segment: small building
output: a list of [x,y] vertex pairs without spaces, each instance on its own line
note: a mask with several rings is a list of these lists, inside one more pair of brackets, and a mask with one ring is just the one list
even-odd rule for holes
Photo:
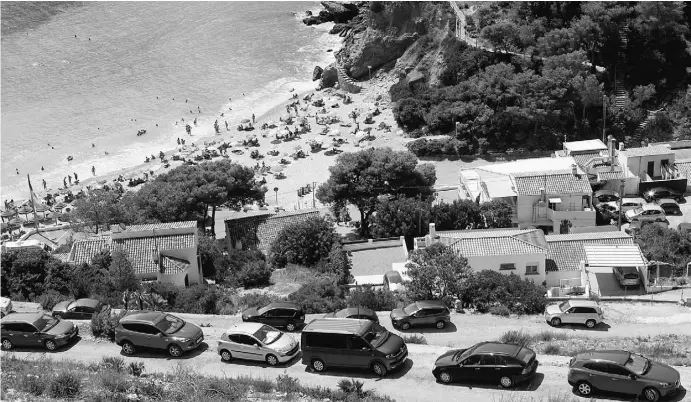
[[383,285],[383,277],[385,273],[392,270],[396,264],[405,263],[408,258],[408,253],[406,245],[405,238],[402,236],[397,238],[373,239],[344,243],[342,248],[347,254],[351,264],[351,274],[359,284],[371,282],[373,277],[377,276],[376,283]]
[[121,250],[126,253],[133,266],[136,276],[143,280],[156,280],[182,286],[204,283],[198,253],[198,230],[196,221],[186,221],[157,224],[137,225],[127,227],[123,225],[115,225],[111,227],[111,232],[96,238],[77,240],[73,245],[69,255],[68,262],[72,264],[90,263],[95,255],[104,250],[112,251]]
[[[596,244],[587,244],[583,246],[585,253],[585,260],[582,269],[587,275],[590,294],[600,297],[615,297],[639,295],[646,294],[648,283],[647,261],[637,244],[622,244],[618,245]],[[630,268],[635,268],[642,282],[638,288],[625,288],[620,285],[613,272],[615,267]]]
[[639,182],[637,192],[641,194],[655,187],[664,187],[673,189],[678,191],[685,192],[687,185],[687,177],[680,171],[675,163],[675,152],[667,145],[651,145],[646,147],[632,148],[624,149],[620,144],[620,149],[618,153],[618,160],[623,169],[630,176],[637,178]]
[[318,210],[314,209],[307,209],[288,212],[273,213],[268,211],[261,211],[239,212],[225,220],[226,239],[228,250],[236,249],[253,250],[257,250],[267,253],[272,243],[277,237],[279,232],[287,226],[307,220],[307,219],[319,216]]

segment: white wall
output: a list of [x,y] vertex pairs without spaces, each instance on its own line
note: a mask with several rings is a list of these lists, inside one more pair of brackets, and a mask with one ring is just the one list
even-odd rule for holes
[[561,271],[555,271],[547,272],[546,278],[547,286],[548,288],[552,287],[556,287],[560,286],[560,279],[581,279],[581,270],[563,270]]
[[654,162],[654,176],[661,176],[661,164],[662,160],[667,160],[669,164],[674,163],[674,153],[663,155],[658,155],[635,157],[630,157],[620,154],[620,162],[624,168],[626,168],[633,174],[639,177],[643,174],[647,174],[647,170],[648,162]]
[[[538,254],[525,254],[509,255],[487,256],[476,256],[467,258],[470,265],[474,271],[478,272],[482,270],[492,270],[506,274],[512,273],[522,278],[527,278],[540,285],[545,279],[545,262],[546,256],[542,253]],[[538,275],[525,275],[526,269],[526,264],[538,263]],[[515,263],[516,270],[500,270],[500,264],[504,263]]]

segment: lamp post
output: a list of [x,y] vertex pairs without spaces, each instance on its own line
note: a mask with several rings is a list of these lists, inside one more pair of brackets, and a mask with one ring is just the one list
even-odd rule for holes
[[366,66],[368,67],[369,75],[369,79],[371,82],[371,70],[372,66],[370,65]]
[[620,195],[618,203],[618,230],[621,231],[622,218],[622,214],[621,210],[622,206],[622,201],[624,194],[625,185],[626,181],[622,179],[620,182]]

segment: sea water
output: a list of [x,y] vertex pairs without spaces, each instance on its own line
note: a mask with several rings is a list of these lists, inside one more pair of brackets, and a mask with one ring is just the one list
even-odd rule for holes
[[[309,28],[299,21],[306,10],[319,11],[317,2],[94,2],[64,5],[48,3],[9,3],[2,2],[0,155],[2,199],[27,199],[26,173],[31,174],[33,189],[42,190],[41,180],[45,179],[50,189],[61,188],[63,177],[76,172],[80,179],[91,177],[91,166],[96,167],[96,174],[107,173],[144,162],[145,156],[175,148],[178,136],[190,143],[200,136],[213,134],[213,123],[217,118],[224,133],[226,120],[233,131],[241,119],[260,115],[291,95],[289,89],[306,90],[316,87],[310,76],[315,65],[323,66],[333,60],[333,54],[325,51],[338,45],[339,37],[328,33],[331,23]],[[184,131],[187,123],[193,126],[191,138]],[[146,134],[137,137],[138,130],[146,130]]]

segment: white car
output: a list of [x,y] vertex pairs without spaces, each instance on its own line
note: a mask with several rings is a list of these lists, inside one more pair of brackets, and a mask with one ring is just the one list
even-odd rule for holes
[[654,204],[648,204],[641,207],[630,210],[626,212],[626,217],[630,222],[638,220],[639,221],[647,221],[660,222],[666,220],[666,216],[663,209],[659,206]]
[[3,317],[7,315],[11,312],[13,311],[13,306],[11,301],[9,298],[1,297],[0,298],[0,317]]
[[217,351],[224,362],[228,362],[235,358],[247,360],[265,361],[268,365],[273,366],[292,360],[299,351],[299,343],[291,336],[270,326],[259,323],[244,322],[233,326],[224,333],[218,343]]
[[621,210],[624,214],[630,210],[638,208],[640,208],[647,203],[641,198],[623,198],[621,201]]

